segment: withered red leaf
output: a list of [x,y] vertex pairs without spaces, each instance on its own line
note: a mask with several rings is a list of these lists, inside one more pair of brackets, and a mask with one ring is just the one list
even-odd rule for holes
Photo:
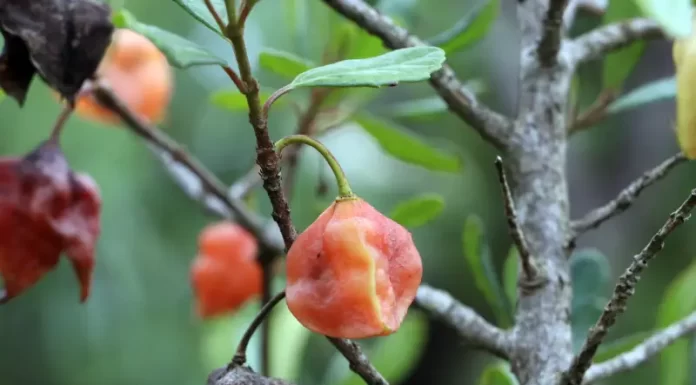
[[72,264],[80,285],[80,299],[83,303],[89,295],[96,242],[100,232],[100,216],[101,200],[97,185],[89,176],[73,173],[59,147],[54,142],[46,142],[23,158],[0,158],[0,270],[5,286],[4,293],[0,293],[0,304],[8,301],[36,283],[48,271],[56,267],[61,253],[65,252]]
[[33,76],[36,72],[53,88],[72,104],[85,80],[93,76],[109,44],[114,29],[111,19],[111,11],[107,4],[94,0],[0,0],[0,29],[6,41],[0,60],[0,86],[23,106]]

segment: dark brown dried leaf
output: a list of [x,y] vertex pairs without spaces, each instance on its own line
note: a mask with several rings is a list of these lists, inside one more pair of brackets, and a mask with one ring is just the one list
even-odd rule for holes
[[0,57],[0,86],[23,106],[34,72],[38,72],[45,81],[71,103],[74,103],[75,97],[85,80],[93,76],[110,42],[114,27],[111,21],[111,11],[108,5],[94,0],[0,0],[0,28],[6,40],[6,46]]

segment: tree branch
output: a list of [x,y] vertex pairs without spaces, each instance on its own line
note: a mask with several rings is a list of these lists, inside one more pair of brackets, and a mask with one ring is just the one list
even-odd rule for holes
[[502,358],[508,358],[512,342],[509,334],[489,323],[474,310],[460,303],[447,292],[433,288],[427,285],[421,285],[417,293],[416,304],[436,318],[441,320],[453,328],[464,338],[486,350]]
[[683,319],[656,333],[642,343],[630,350],[614,358],[601,363],[592,365],[585,374],[585,379],[583,384],[588,384],[605,379],[616,374],[634,369],[658,354],[664,349],[685,335],[696,332],[696,312],[692,313]]
[[[449,109],[471,126],[485,139],[501,150],[506,147],[508,133],[511,123],[507,118],[478,102],[473,94],[468,91],[449,66],[443,65],[442,69],[432,74],[430,81],[431,85],[448,105]],[[345,17],[354,22],[367,32],[380,38],[388,48],[393,49],[426,45],[420,39],[412,35],[406,30],[398,26],[389,18],[381,14],[362,0],[323,0],[326,4]]]
[[540,63],[545,67],[555,66],[562,39],[563,27],[562,29],[564,12],[568,4],[568,0],[549,0],[549,6],[543,24],[543,30],[542,38],[537,48],[537,53]]
[[382,375],[371,364],[367,356],[363,353],[358,344],[351,340],[326,337],[341,354],[349,360],[350,369],[360,376],[368,385],[389,385]]
[[607,220],[627,210],[644,189],[665,177],[674,167],[687,160],[681,152],[664,161],[654,168],[646,172],[640,177],[619,193],[617,197],[603,206],[596,209],[587,214],[582,218],[572,222],[571,227],[576,235],[597,227]]
[[657,23],[648,19],[637,18],[631,20],[610,24],[597,28],[578,37],[571,42],[569,48],[573,62],[578,64],[600,58],[609,53],[620,49],[642,39],[654,39],[664,37],[664,33]]
[[525,283],[531,283],[537,281],[537,270],[531,256],[524,236],[518,222],[513,200],[503,166],[503,162],[501,157],[497,157],[495,164],[503,195],[504,205],[509,232],[515,244],[519,254],[523,273],[525,278]]
[[625,311],[629,299],[635,292],[635,287],[643,270],[647,267],[649,261],[653,259],[664,246],[664,242],[671,233],[688,219],[692,210],[696,204],[696,189],[693,189],[689,196],[676,211],[671,214],[666,222],[654,236],[642,251],[634,257],[632,263],[619,279],[612,296],[597,322],[589,331],[588,336],[580,352],[573,360],[568,371],[564,373],[562,383],[568,385],[580,385],[586,372],[590,366],[598,348],[601,344],[609,330],[614,324],[618,316]]
[[164,167],[186,194],[194,200],[200,202],[207,210],[222,217],[235,220],[243,227],[251,232],[265,248],[279,254],[283,252],[283,247],[277,240],[270,237],[261,218],[249,211],[241,201],[228,197],[225,185],[221,182],[194,157],[186,152],[181,146],[163,132],[139,118],[117,97],[107,85],[98,82],[93,85],[92,92],[95,97],[102,105],[116,113],[130,130],[148,143],[151,150],[158,156]]
[[607,110],[618,97],[618,92],[615,90],[603,90],[597,97],[593,104],[580,114],[574,120],[569,126],[569,130],[568,134],[569,136],[586,129],[589,128],[603,120],[607,114]]

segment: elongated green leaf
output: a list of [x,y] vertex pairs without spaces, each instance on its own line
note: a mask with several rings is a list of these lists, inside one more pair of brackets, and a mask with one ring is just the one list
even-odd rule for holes
[[603,343],[599,348],[594,358],[594,362],[596,363],[608,360],[628,351],[644,341],[653,333],[649,332],[640,332],[612,341]]
[[412,228],[422,226],[434,219],[442,213],[445,203],[443,197],[437,194],[424,194],[400,203],[391,212],[390,218],[405,227]]
[[[210,96],[211,103],[216,106],[223,109],[236,112],[239,111],[248,111],[248,106],[246,96],[236,89],[232,89],[230,90],[221,90],[213,92]],[[271,94],[270,92],[261,90],[259,94],[261,103],[264,104]],[[282,98],[276,102],[275,106],[280,105],[284,99]]]
[[632,91],[614,102],[608,109],[608,113],[615,113],[636,108],[646,104],[655,102],[666,99],[672,98],[676,96],[676,78],[672,76],[648,83]]
[[442,152],[425,143],[414,135],[408,134],[402,129],[393,126],[393,124],[367,116],[359,116],[355,121],[368,133],[375,138],[385,152],[401,161],[420,166],[433,171],[456,172],[461,169],[461,162],[457,157]]
[[316,65],[310,61],[299,57],[291,53],[273,49],[265,48],[260,54],[259,59],[259,63],[261,67],[276,74],[292,79],[304,72],[309,70]]
[[113,18],[114,24],[118,27],[130,29],[148,38],[165,55],[172,66],[183,69],[203,65],[227,65],[225,60],[215,55],[199,45],[175,34],[157,27],[139,22],[131,13],[122,8]]
[[[391,335],[378,339],[373,346],[369,347],[366,352],[375,368],[379,371],[390,384],[399,384],[411,374],[422,354],[427,341],[428,329],[428,318],[424,313],[411,310],[397,332]],[[343,381],[332,383],[340,385],[364,385],[364,380],[349,371]],[[347,369],[344,358],[339,355],[343,367]]]
[[[205,4],[204,0],[172,0],[184,9],[188,13],[208,28],[224,38],[224,33],[219,27],[212,15]],[[226,26],[228,22],[227,12],[225,4],[225,0],[210,0],[217,13],[221,18]]]
[[500,362],[486,366],[478,381],[478,385],[518,385],[519,383],[515,375],[511,371],[508,363],[504,362]]
[[692,21],[691,0],[636,0],[643,13],[650,18],[654,19],[664,30],[667,34],[674,38],[684,38],[689,36],[692,31]]
[[594,249],[581,249],[572,254],[570,262],[573,291],[573,298],[571,306],[571,323],[573,334],[573,342],[576,352],[582,345],[590,327],[594,325],[603,310],[606,303],[611,278],[608,260],[602,253]]
[[6,94],[3,90],[0,90],[0,103],[5,100],[7,95]]
[[463,231],[463,249],[466,263],[471,271],[476,287],[480,290],[487,302],[492,308],[500,325],[505,328],[511,325],[512,321],[511,311],[506,305],[504,299],[501,285],[492,263],[490,251],[484,235],[483,224],[480,219],[474,215],[470,215],[467,219]]
[[[683,318],[696,309],[696,262],[693,262],[687,269],[683,271],[671,282],[664,295],[658,312],[657,329],[662,329]],[[689,343],[687,339],[681,339],[663,350],[660,356],[660,384],[687,384],[690,376],[692,361],[690,357]]]
[[[603,82],[604,88],[611,89],[620,89],[626,79],[633,71],[644,51],[645,45],[645,41],[637,41],[620,50],[606,56],[604,60],[603,69]],[[602,23],[607,24],[639,16],[641,13],[635,1],[628,1],[614,0],[608,2],[608,6],[604,15]]]
[[463,18],[450,29],[433,38],[431,44],[436,45],[443,49],[447,54],[468,48],[485,37],[491,26],[498,16],[501,9],[500,0],[479,0],[463,17]]
[[289,88],[310,87],[357,87],[361,86],[368,87],[392,86],[402,82],[414,82],[428,79],[432,73],[440,69],[445,60],[445,54],[442,49],[435,47],[413,47],[395,50],[376,57],[364,59],[350,59],[314,68],[299,75],[290,83]]
[[514,308],[517,301],[517,290],[518,268],[518,262],[519,254],[514,244],[509,250],[508,254],[504,263],[503,270],[503,284],[504,290],[510,304],[510,308]]

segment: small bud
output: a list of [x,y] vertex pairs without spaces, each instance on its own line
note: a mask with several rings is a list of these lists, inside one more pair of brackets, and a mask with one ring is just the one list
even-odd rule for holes
[[197,312],[201,318],[211,318],[229,312],[236,311],[250,299],[261,292],[262,280],[262,270],[257,261],[258,247],[256,239],[248,232],[239,225],[225,221],[208,226],[201,233],[199,237],[199,252],[191,267],[191,281],[197,300]]
[[59,147],[54,142],[46,142],[23,158],[0,158],[0,271],[5,283],[4,293],[0,298],[0,303],[5,303],[35,284],[47,272],[57,265],[60,254],[65,252],[73,267],[80,285],[80,301],[84,302],[89,296],[96,242],[100,233],[100,219],[101,199],[97,184],[87,175],[73,173]]
[[336,200],[295,241],[287,254],[287,303],[289,309],[302,325],[313,331],[327,336],[341,338],[364,338],[391,334],[399,328],[415,296],[422,279],[422,260],[409,232],[403,227],[380,213],[366,202],[358,198]]

